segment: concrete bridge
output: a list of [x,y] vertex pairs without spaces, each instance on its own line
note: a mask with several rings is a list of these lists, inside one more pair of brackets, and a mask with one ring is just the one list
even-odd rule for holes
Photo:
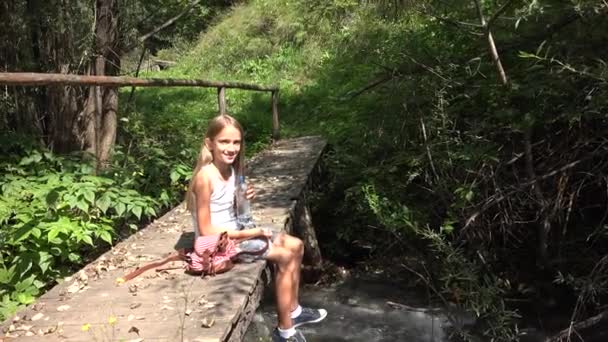
[[[247,264],[239,264],[230,272],[212,277],[202,278],[185,274],[178,264],[163,266],[176,267],[161,272],[149,271],[129,282],[120,284],[115,280],[138,266],[163,257],[177,248],[191,244],[193,239],[191,217],[182,204],[120,243],[75,274],[53,288],[31,305],[0,325],[4,341],[230,341],[240,341],[245,332],[260,301],[265,284],[269,281],[270,271],[264,261]],[[254,217],[259,225],[279,231],[286,230],[302,237],[306,241],[308,257],[319,263],[320,259],[306,200],[307,189],[319,173],[320,157],[327,143],[319,137],[304,137],[295,139],[281,140],[249,162],[250,180],[256,187],[257,197],[253,204]]]

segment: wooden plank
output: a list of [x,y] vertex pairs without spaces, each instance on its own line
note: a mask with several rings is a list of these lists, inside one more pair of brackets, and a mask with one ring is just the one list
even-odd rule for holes
[[0,85],[14,85],[23,86],[46,85],[79,85],[83,86],[88,85],[116,87],[132,86],[145,87],[166,87],[170,86],[187,87],[235,88],[242,89],[260,91],[275,91],[279,88],[275,86],[264,86],[240,82],[231,82],[215,81],[196,79],[163,79],[151,78],[147,79],[124,76],[101,76],[81,75],[54,73],[9,73],[5,72],[0,74]]

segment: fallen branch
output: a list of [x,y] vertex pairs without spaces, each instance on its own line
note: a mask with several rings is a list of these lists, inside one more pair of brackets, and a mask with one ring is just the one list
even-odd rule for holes
[[401,309],[414,312],[421,312],[425,313],[429,312],[433,313],[434,312],[439,312],[442,310],[439,308],[422,308],[414,307],[407,305],[390,301],[387,301],[386,304],[392,307],[399,309]]
[[608,309],[594,316],[588,318],[582,321],[576,323],[572,322],[569,327],[546,339],[545,342],[557,342],[561,341],[566,338],[570,337],[572,333],[578,330],[586,329],[600,322],[605,319],[608,319]]

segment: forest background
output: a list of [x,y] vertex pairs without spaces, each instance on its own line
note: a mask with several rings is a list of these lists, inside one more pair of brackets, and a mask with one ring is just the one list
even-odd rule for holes
[[[402,270],[423,282],[441,303],[475,313],[477,324],[470,330],[455,331],[462,338],[472,338],[468,331],[495,340],[514,340],[529,321],[522,318],[559,310],[567,316],[552,325],[545,317],[536,320],[555,333],[570,326],[582,332],[605,319],[608,284],[608,254],[607,103],[608,2],[601,0],[382,0],[266,0],[232,1],[4,0],[0,2],[0,70],[105,75],[137,75],[142,65],[146,76],[244,81],[281,87],[282,135],[322,134],[332,145],[323,161],[328,170],[322,189],[315,195],[315,217],[325,253],[335,260],[375,260],[386,268]],[[54,87],[1,87],[0,114],[0,318],[7,318],[19,307],[33,302],[44,290],[181,200],[207,119],[217,112],[215,89],[127,89]],[[268,95],[232,90],[227,93],[228,109],[245,125],[248,155],[270,144],[271,121]],[[170,67],[163,71],[150,71],[150,64]]]

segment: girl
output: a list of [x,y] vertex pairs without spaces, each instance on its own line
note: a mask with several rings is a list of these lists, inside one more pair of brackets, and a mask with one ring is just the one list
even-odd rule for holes
[[[195,229],[195,236],[216,234],[226,231],[229,238],[236,240],[248,240],[238,244],[237,248],[250,249],[251,245],[266,239],[272,242],[262,257],[276,265],[276,277],[275,281],[278,327],[273,332],[272,341],[305,341],[304,336],[294,328],[304,324],[320,322],[328,313],[323,309],[314,309],[301,307],[298,302],[298,295],[301,263],[303,254],[303,244],[301,240],[283,233],[273,234],[270,230],[258,228],[239,230],[234,210],[235,188],[235,173],[242,174],[244,164],[243,127],[230,115],[220,115],[210,120],[187,194],[187,206],[192,215]],[[255,198],[254,188],[248,187],[247,199]]]

